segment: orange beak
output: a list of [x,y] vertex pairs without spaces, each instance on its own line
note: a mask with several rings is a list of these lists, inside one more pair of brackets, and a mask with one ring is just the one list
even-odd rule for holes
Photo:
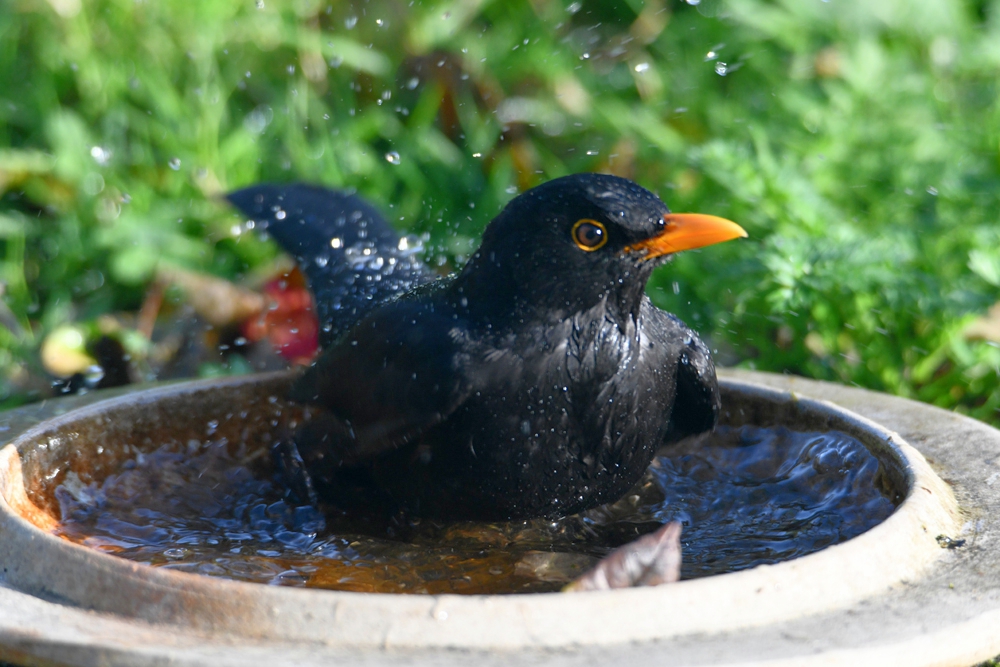
[[645,252],[643,259],[651,259],[659,256],[702,247],[737,238],[743,238],[748,236],[747,232],[737,224],[726,219],[710,215],[691,213],[669,213],[664,216],[666,226],[662,232],[653,237],[626,247],[626,251]]

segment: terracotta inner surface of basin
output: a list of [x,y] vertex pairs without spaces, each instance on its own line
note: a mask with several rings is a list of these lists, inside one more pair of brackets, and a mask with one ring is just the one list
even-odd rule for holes
[[[301,409],[282,400],[289,376],[274,376],[262,381],[119,402],[110,408],[89,410],[75,419],[61,419],[21,452],[29,502],[14,508],[40,528],[91,547],[171,569],[265,583],[378,592],[467,593],[543,592],[557,590],[611,549],[652,530],[671,517],[638,515],[629,508],[643,492],[641,488],[615,505],[559,522],[438,525],[348,520],[327,515],[326,526],[339,534],[329,545],[336,558],[300,559],[294,543],[324,520],[314,509],[286,504],[274,490],[261,487],[270,474],[269,445],[290,434],[304,415]],[[724,389],[724,438],[732,443],[763,438],[756,426],[780,425],[777,447],[825,446],[828,451],[805,461],[805,468],[839,465],[862,449],[845,434],[818,435],[817,431],[840,430],[860,440],[875,456],[863,478],[865,496],[856,502],[869,523],[821,535],[800,551],[782,546],[778,537],[756,546],[771,556],[755,561],[714,562],[713,549],[700,546],[710,557],[687,563],[685,577],[696,577],[797,556],[855,536],[887,517],[906,489],[905,471],[885,444],[843,420],[804,412],[794,402],[780,403]],[[256,502],[264,537],[278,549],[257,543],[255,553],[241,552],[239,538],[211,558],[190,559],[191,543],[165,545],[155,529],[142,527],[142,517],[103,515],[91,523],[103,527],[95,537],[70,521],[66,527],[58,519],[86,504],[87,496],[109,479],[104,488],[130,508],[140,496],[128,497],[131,475],[144,466],[160,476],[176,478],[191,463],[211,481],[205,488],[233,483],[233,469],[242,476],[222,502]],[[710,457],[691,462],[685,453],[701,455],[696,443],[687,443],[670,459],[656,464],[644,483],[648,488],[658,475],[681,474],[666,489],[726,462]],[[826,510],[810,513],[795,529],[807,535],[810,521],[830,521]],[[138,512],[157,512],[155,488],[150,488]],[[343,551],[363,552],[362,567],[340,555]],[[807,431],[798,441],[784,429]],[[787,487],[774,486],[766,492],[787,494]],[[173,487],[188,496],[196,487]],[[768,473],[782,481],[778,464]],[[754,526],[766,532],[774,527],[760,522]],[[730,502],[737,509],[744,499],[735,496]],[[696,529],[688,537],[693,543],[701,539]],[[207,505],[218,504],[221,497],[208,498]],[[762,466],[759,459],[743,466]],[[146,539],[146,549],[134,549]]]

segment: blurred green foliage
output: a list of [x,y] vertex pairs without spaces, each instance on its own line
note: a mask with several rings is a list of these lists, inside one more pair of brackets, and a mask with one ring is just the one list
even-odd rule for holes
[[796,373],[889,391],[1000,421],[1000,347],[964,339],[963,328],[1000,296],[1000,1],[829,0],[620,0],[488,0],[343,2],[254,0],[5,0],[0,6],[0,275],[10,313],[0,313],[0,368],[8,397],[36,357],[40,336],[65,322],[138,307],[157,262],[163,261],[235,279],[272,261],[276,249],[241,230],[240,221],[217,200],[220,193],[261,180],[305,180],[356,189],[375,201],[400,228],[428,234],[430,261],[452,267],[471,251],[483,226],[514,193],[565,173],[600,169],[631,177],[660,194],[674,210],[695,210],[730,217],[747,227],[752,239],[685,254],[655,276],[649,291],[658,304],[677,313],[722,349],[722,358],[765,370]]

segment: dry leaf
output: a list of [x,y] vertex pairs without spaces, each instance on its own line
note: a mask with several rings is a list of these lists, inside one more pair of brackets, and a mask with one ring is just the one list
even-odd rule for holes
[[238,324],[264,311],[267,306],[267,300],[265,296],[238,286],[226,280],[208,274],[204,274],[169,266],[160,266],[157,271],[157,280],[180,287],[186,294],[188,302],[199,316],[214,326],[221,327]]
[[665,525],[655,532],[644,536],[611,552],[592,569],[565,587],[564,591],[571,592],[616,589],[643,586],[655,586],[680,580],[681,554],[681,523],[672,522]]
[[968,340],[987,340],[995,342],[1000,342],[1000,301],[991,307],[985,316],[975,320],[968,325],[963,332],[964,337]]

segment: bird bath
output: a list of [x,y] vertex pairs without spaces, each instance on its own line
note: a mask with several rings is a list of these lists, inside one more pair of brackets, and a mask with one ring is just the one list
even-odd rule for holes
[[673,521],[684,522],[684,556],[680,575],[685,579],[721,574],[800,557],[859,535],[887,518],[904,495],[892,462],[886,467],[859,441],[842,432],[799,432],[784,427],[726,426],[663,449],[640,481],[618,502],[566,517],[502,522],[446,522],[374,510],[369,488],[351,508],[296,503],[277,481],[268,451],[232,433],[217,434],[221,421],[245,421],[251,411],[274,415],[269,431],[276,436],[298,419],[299,410],[279,402],[256,405],[251,397],[234,416],[231,410],[206,421],[205,435],[184,442],[168,432],[163,443],[157,434],[122,433],[98,451],[83,448],[101,461],[96,472],[78,460],[49,476],[32,494],[38,502],[60,518],[52,532],[74,542],[130,560],[167,569],[249,582],[361,592],[491,594],[557,592],[614,550]]
[[[856,662],[860,651],[909,651],[911,664],[965,664],[1000,652],[991,632],[1000,618],[1000,588],[996,571],[983,570],[983,545],[996,533],[987,511],[998,502],[987,474],[968,472],[972,451],[959,452],[948,446],[956,436],[975,442],[975,455],[995,468],[1000,457],[1000,434],[982,424],[907,401],[832,385],[758,374],[723,377],[724,424],[786,427],[806,431],[840,431],[856,438],[877,458],[886,479],[905,499],[886,521],[846,542],[785,562],[658,587],[579,594],[403,596],[254,585],[140,565],[52,536],[60,511],[54,492],[70,470],[79,480],[102,480],[141,451],[150,452],[163,444],[226,440],[262,450],[300,413],[279,399],[290,379],[282,374],[173,385],[127,394],[59,415],[66,402],[9,413],[14,447],[4,448],[0,471],[0,557],[4,586],[0,591],[0,658],[15,660],[30,657],[67,665],[87,661],[79,656],[113,656],[123,664],[147,664],[167,657],[181,663],[241,664],[263,661],[303,665],[337,658],[380,663],[395,659],[440,664],[476,660],[499,662],[516,654],[579,659],[604,654],[637,662],[726,664],[754,659],[788,659],[800,663],[815,652]],[[903,437],[918,442],[957,488],[963,507],[960,514],[950,489]],[[938,640],[932,651],[920,647],[926,631],[949,632],[961,642]],[[26,429],[19,419],[32,412],[49,419]],[[866,416],[797,394],[829,398]]]

